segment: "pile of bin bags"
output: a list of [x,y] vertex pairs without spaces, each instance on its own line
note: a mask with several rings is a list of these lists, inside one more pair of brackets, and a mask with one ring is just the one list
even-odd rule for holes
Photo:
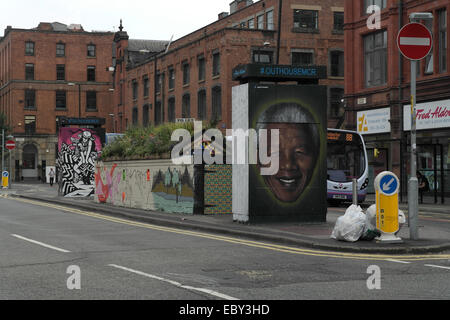
[[[331,235],[332,239],[343,241],[354,242],[361,240],[370,241],[381,235],[380,231],[376,229],[376,205],[374,204],[367,209],[366,213],[364,213],[360,206],[352,205],[346,210],[345,214],[337,219],[335,226]],[[399,210],[399,230],[406,221],[403,211]]]

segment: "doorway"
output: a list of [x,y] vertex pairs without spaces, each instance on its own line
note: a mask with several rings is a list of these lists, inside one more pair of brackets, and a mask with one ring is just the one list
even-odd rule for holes
[[32,144],[28,144],[23,147],[22,162],[22,175],[23,179],[37,179],[39,175],[38,168],[37,169],[38,157],[38,151],[36,147]]

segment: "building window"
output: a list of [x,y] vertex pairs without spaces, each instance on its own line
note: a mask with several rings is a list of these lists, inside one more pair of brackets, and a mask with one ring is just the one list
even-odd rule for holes
[[91,44],[87,45],[87,56],[90,57],[95,57],[96,55],[96,46],[94,44]]
[[155,84],[156,88],[155,89],[156,93],[160,93],[161,89],[161,74],[158,73],[156,76]]
[[137,126],[138,124],[138,109],[137,107],[133,107],[132,112],[132,124],[133,126]]
[[250,29],[254,29],[255,27],[255,25],[254,18],[252,18],[248,20],[248,28]]
[[25,130],[25,134],[30,135],[37,133],[36,132],[36,116],[32,115],[25,115],[24,120]]
[[65,44],[63,43],[57,43],[56,46],[56,56],[60,57],[65,56]]
[[272,51],[258,50],[254,50],[253,52],[252,61],[255,63],[272,64],[273,58],[273,53]]
[[387,8],[386,7],[386,0],[363,0],[364,2],[364,8],[363,6],[364,11],[363,15],[367,14],[367,8],[370,6],[376,5],[377,6],[381,9]]
[[65,65],[63,64],[60,64],[56,65],[56,80],[65,80]]
[[143,121],[143,126],[146,127],[149,125],[149,105],[147,104],[146,103],[143,107],[143,115],[142,113]]
[[[22,165],[22,169],[36,169],[36,157],[38,152],[37,148],[33,145],[32,144],[28,144],[23,147]],[[27,116],[25,116],[26,120]],[[35,116],[30,116],[33,117]]]
[[168,99],[168,121],[171,122],[175,122],[175,99],[176,98],[172,97]]
[[162,103],[161,101],[157,101],[155,105],[155,111],[154,109],[155,115],[155,125],[158,125],[162,123],[163,121]]
[[443,10],[438,11],[438,41],[439,49],[438,53],[439,61],[439,72],[442,73],[447,71],[447,47],[448,49],[447,40],[447,12],[444,8]]
[[133,100],[137,100],[138,96],[138,83],[136,79],[132,80],[132,98]]
[[213,122],[214,120],[218,121],[222,119],[221,94],[221,87],[219,86],[215,86],[217,87],[212,88],[212,118]]
[[86,108],[88,111],[92,111],[97,109],[97,101],[96,96],[97,98],[96,91],[87,91],[86,94]]
[[264,15],[259,15],[261,16],[257,16],[257,29],[261,30],[264,29]]
[[344,12],[333,12],[333,31],[342,32],[344,27]]
[[87,69],[87,81],[95,81],[95,76],[96,70],[95,66],[88,66]]
[[293,52],[291,54],[292,65],[313,65],[314,63],[314,52],[312,49],[311,51]]
[[379,32],[373,33],[363,37],[364,49],[364,70],[365,86],[368,87],[378,86],[386,84],[387,80],[387,32],[388,31],[384,30]]
[[266,12],[266,25],[268,30],[274,30],[274,21],[273,10]]
[[25,80],[34,80],[34,64],[25,64]]
[[339,117],[343,105],[343,101],[344,89],[342,88],[330,88],[330,104],[329,117],[330,117],[334,118]]
[[185,62],[182,64],[183,78],[183,85],[185,85],[189,84],[190,80],[190,67],[189,63]]
[[175,85],[175,71],[173,67],[170,67],[168,73],[168,89],[170,90],[174,89]]
[[294,12],[294,29],[299,30],[311,31],[318,30],[318,11],[316,10],[305,10],[295,9]]
[[330,54],[330,75],[334,77],[344,77],[344,53],[343,51],[339,51],[335,50],[337,51],[331,51]]
[[61,90],[57,90],[56,93],[56,109],[66,109],[66,91]]
[[[424,74],[425,74],[429,75],[434,73],[434,49],[433,46],[430,52],[425,58],[424,60],[425,64]],[[433,34],[433,21],[429,20],[425,20],[423,23],[428,29],[430,32],[431,33]]]
[[190,96],[189,94],[185,94],[182,98],[182,118],[190,118]]
[[206,90],[200,90],[198,93],[198,119],[201,120],[206,120]]
[[144,97],[148,97],[149,95],[149,79],[146,75],[143,79],[143,93]]
[[122,82],[120,82],[119,85],[119,105],[122,105],[123,101],[123,93],[124,87]]
[[26,41],[28,42],[25,42],[25,55],[29,55],[33,56],[34,54],[34,50],[35,46],[34,42],[30,41]]
[[198,80],[201,81],[205,80],[205,58],[202,56],[198,58]]
[[213,69],[212,73],[213,77],[216,76],[218,76],[220,73],[220,54],[221,53],[217,52],[213,54]]
[[36,103],[35,94],[35,90],[30,89],[26,89],[25,92],[25,109],[36,109]]

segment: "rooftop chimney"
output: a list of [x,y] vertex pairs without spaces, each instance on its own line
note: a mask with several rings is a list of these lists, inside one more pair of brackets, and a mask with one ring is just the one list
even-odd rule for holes
[[220,20],[228,16],[230,14],[227,12],[223,12],[218,15],[218,20]]
[[232,14],[237,11],[242,9],[252,4],[253,4],[253,0],[236,0],[230,3],[230,14]]

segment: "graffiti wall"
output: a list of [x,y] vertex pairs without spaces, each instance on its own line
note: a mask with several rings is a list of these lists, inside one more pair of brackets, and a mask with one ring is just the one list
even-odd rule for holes
[[95,175],[95,201],[102,203],[107,203],[118,206],[176,213],[183,213],[192,214],[194,201],[193,172],[193,166],[185,165],[173,165],[172,160],[145,160],[141,161],[98,162]]
[[64,127],[59,129],[58,146],[58,156],[56,160],[56,165],[58,170],[59,184],[59,193],[67,197],[86,197],[94,194],[95,186],[95,165],[101,153],[102,147],[102,143],[98,133],[94,129],[76,128],[68,128]]

